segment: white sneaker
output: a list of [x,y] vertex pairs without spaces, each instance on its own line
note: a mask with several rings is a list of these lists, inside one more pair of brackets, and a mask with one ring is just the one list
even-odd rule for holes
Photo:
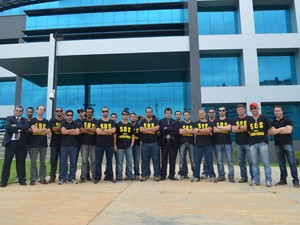
[[181,175],[177,174],[174,175],[174,176],[176,180],[182,180],[183,178]]

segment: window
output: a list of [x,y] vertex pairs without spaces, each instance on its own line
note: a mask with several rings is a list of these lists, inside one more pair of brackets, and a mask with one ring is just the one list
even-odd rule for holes
[[291,18],[290,13],[289,6],[255,6],[254,9],[255,29],[257,34],[270,33],[290,33],[292,32],[291,23]]
[[228,86],[241,86],[241,79],[240,56],[231,56],[200,56],[200,66],[201,86],[205,87]]
[[258,56],[259,78],[260,85],[296,85],[297,83],[296,74],[295,59],[293,54],[276,54],[270,55],[262,54]]

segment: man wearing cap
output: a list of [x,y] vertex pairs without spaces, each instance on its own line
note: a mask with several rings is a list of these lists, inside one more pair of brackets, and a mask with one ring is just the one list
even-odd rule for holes
[[238,159],[240,170],[241,179],[237,182],[241,183],[245,183],[248,182],[248,177],[246,163],[246,157],[248,162],[251,179],[253,178],[252,167],[251,169],[252,164],[250,159],[249,144],[249,134],[247,131],[247,120],[249,120],[249,116],[245,114],[245,106],[242,104],[237,104],[236,109],[238,116],[234,121],[232,128],[232,132],[236,133],[236,144],[238,156]]
[[122,116],[122,120],[117,123],[116,126],[116,132],[114,135],[114,151],[117,152],[118,156],[117,175],[117,181],[122,181],[123,179],[123,164],[124,156],[125,154],[126,162],[126,176],[127,176],[129,180],[134,180],[134,177],[132,171],[132,148],[134,144],[135,139],[134,136],[134,128],[132,124],[128,122],[129,112],[127,109],[123,110],[121,114]]
[[252,164],[253,179],[249,185],[254,186],[260,185],[260,178],[259,161],[260,157],[264,166],[266,187],[272,187],[272,173],[270,165],[269,153],[268,144],[268,136],[272,131],[271,123],[269,122],[268,118],[264,116],[259,113],[259,107],[257,103],[254,102],[250,104],[250,110],[252,115],[247,122],[247,129],[249,133],[250,156]]
[[271,125],[275,128],[273,132],[275,143],[275,150],[279,165],[280,171],[280,181],[275,186],[282,185],[287,185],[287,177],[286,158],[289,164],[294,187],[299,188],[299,181],[297,167],[295,158],[295,154],[293,145],[292,136],[293,125],[292,121],[288,118],[283,116],[283,110],[281,105],[275,105],[274,110],[275,118]]
[[226,109],[224,106],[220,106],[218,111],[220,116],[218,117],[220,118],[215,119],[214,126],[213,130],[216,150],[217,160],[217,164],[219,176],[216,181],[225,181],[225,174],[223,156],[223,151],[226,154],[228,162],[228,171],[229,169],[228,176],[229,182],[233,183],[235,182],[234,177],[234,171],[232,153],[232,145],[230,133],[231,127],[231,123],[232,123],[230,119],[226,117]]

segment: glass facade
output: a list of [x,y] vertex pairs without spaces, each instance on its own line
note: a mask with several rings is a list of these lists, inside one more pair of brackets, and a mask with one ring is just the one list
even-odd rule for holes
[[240,57],[236,55],[224,56],[202,56],[201,54],[200,61],[200,70],[201,82],[201,86],[206,87],[232,86],[241,86],[241,62]]
[[2,81],[4,82],[0,82],[0,105],[10,105],[14,102],[15,98],[16,86],[16,82],[12,81]]
[[152,10],[130,11],[115,12],[93,13],[71,14],[55,15],[43,16],[31,17],[27,17],[26,24],[26,30],[32,30],[58,28],[75,28],[82,27],[105,26],[132,25],[149,24],[176,23],[181,23],[185,22],[183,10],[179,9],[167,9],[163,10]]
[[295,58],[293,54],[278,54],[276,55],[258,55],[259,78],[260,85],[296,85],[297,83],[296,73]]
[[158,3],[179,2],[185,2],[188,0],[59,0],[52,2],[35,4],[27,5],[18,7],[1,12],[0,11],[0,16],[15,15],[20,15],[24,14],[24,10],[34,10],[42,9],[61,8],[70,7],[91,6],[111,5],[132,4],[153,3]]
[[219,8],[213,7],[215,8],[199,8],[198,11],[198,29],[199,35],[207,35],[228,34],[239,34],[238,23],[236,8],[234,7],[227,7]]
[[275,117],[274,116],[274,106],[276,105],[280,105],[283,107],[284,115],[285,116],[291,119],[293,123],[293,130],[292,137],[293,135],[293,140],[300,140],[300,119],[299,121],[300,115],[300,104],[299,102],[295,103],[286,103],[282,102],[284,103],[262,103],[262,114],[268,117],[270,121],[273,121]]
[[269,33],[290,33],[292,32],[291,25],[291,18],[290,13],[289,6],[255,6],[254,9],[255,30],[257,34]]

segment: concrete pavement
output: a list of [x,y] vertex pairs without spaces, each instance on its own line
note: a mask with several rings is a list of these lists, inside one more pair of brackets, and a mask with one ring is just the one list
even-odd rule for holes
[[[191,224],[219,224],[223,225],[242,224],[300,224],[300,190],[293,187],[290,179],[288,185],[282,187],[274,186],[266,188],[262,179],[261,186],[251,187],[247,184],[231,183],[227,182],[211,183],[207,180],[192,184],[190,180],[174,181],[168,180],[155,183],[151,177],[147,182],[132,181],[123,181],[115,184],[102,181],[95,185],[90,182],[82,184],[68,184],[60,185],[56,184],[28,186],[23,187],[16,183],[0,189],[0,224],[21,224],[78,225],[87,224],[91,225],[106,224],[110,225],[119,224],[125,225],[130,224],[160,224],[164,225]],[[279,167],[273,167],[273,184],[279,180]],[[236,182],[238,180],[239,168],[235,167]],[[262,178],[264,178],[263,169],[261,167]]]

